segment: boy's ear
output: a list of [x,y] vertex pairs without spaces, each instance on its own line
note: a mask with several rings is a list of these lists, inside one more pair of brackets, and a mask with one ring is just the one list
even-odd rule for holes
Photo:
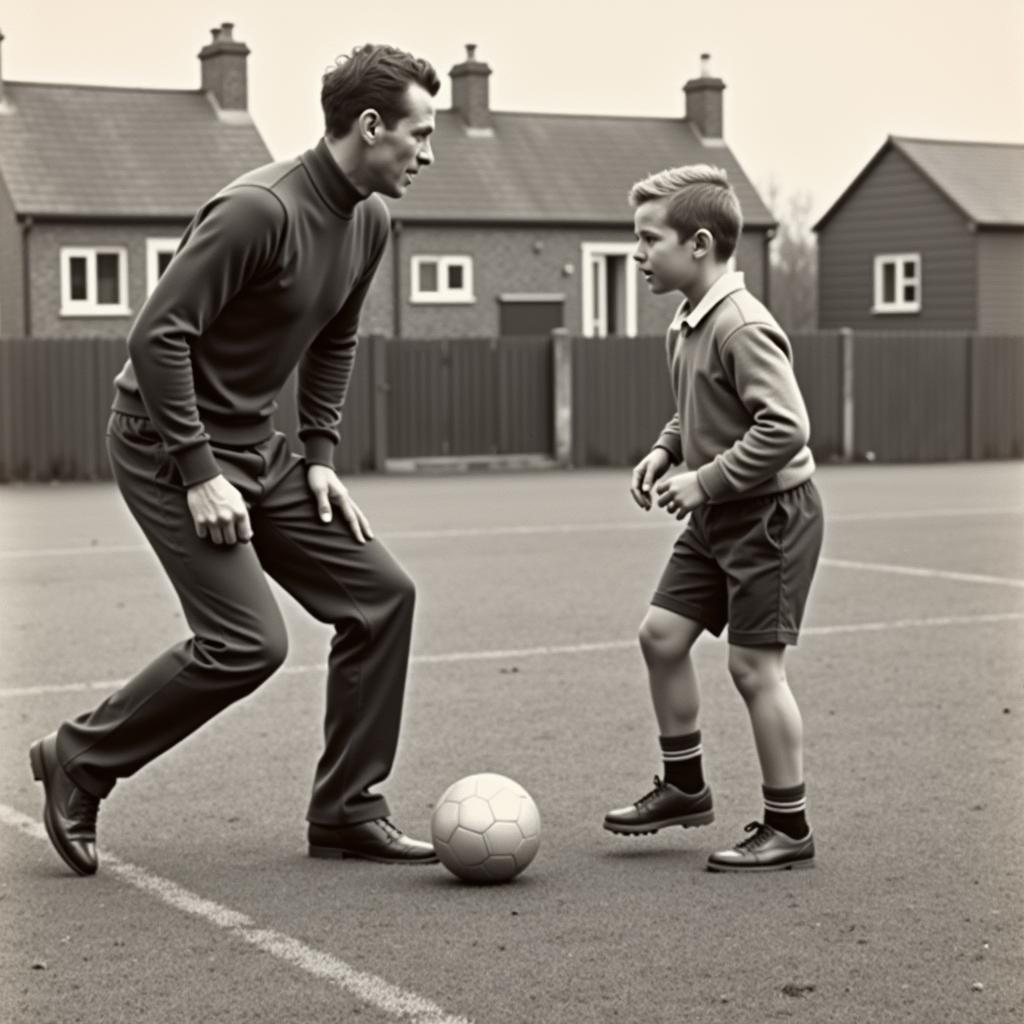
[[692,237],[694,245],[694,254],[695,258],[702,258],[711,254],[714,249],[714,237],[708,229],[700,228]]

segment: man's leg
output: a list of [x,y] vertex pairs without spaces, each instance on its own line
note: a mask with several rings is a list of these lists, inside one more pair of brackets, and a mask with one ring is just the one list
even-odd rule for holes
[[317,765],[308,815],[311,836],[387,819],[389,812],[385,797],[369,791],[391,772],[399,737],[415,601],[414,583],[378,539],[360,544],[337,514],[331,523],[321,522],[307,485],[305,464],[287,453],[282,437],[273,456],[267,492],[253,513],[254,545],[264,568],[317,619],[334,626],[327,671],[327,695],[323,753]]
[[183,490],[172,482],[168,461],[156,441],[122,423],[125,432],[111,434],[110,449],[115,477],[125,499],[176,590],[193,636],[163,653],[95,709],[62,724],[47,746],[47,794],[49,800],[54,779],[67,781],[93,799],[106,797],[118,778],[127,777],[198,728],[225,707],[251,692],[283,662],[287,641],[284,624],[251,545],[218,546],[196,536]]

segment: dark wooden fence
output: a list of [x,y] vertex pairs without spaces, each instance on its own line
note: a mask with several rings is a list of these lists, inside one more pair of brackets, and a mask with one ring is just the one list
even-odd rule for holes
[[[345,474],[385,468],[391,460],[564,452],[563,461],[576,466],[629,465],[648,449],[672,411],[663,338],[566,339],[570,358],[557,361],[550,338],[364,341],[345,406],[337,466]],[[812,447],[819,461],[870,459],[892,462],[1024,457],[1024,338],[929,333],[821,332],[793,336],[794,361],[812,423]],[[0,341],[0,481],[109,479],[104,434],[114,377],[126,357],[124,341],[108,339],[17,339]],[[296,431],[294,384],[282,392],[276,423],[294,438]],[[571,394],[570,408],[555,409],[556,397]],[[560,385],[554,374],[556,363],[572,378]],[[569,429],[568,444],[555,430]]]

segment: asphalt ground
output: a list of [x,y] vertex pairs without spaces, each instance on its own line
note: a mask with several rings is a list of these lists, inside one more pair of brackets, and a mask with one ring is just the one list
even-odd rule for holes
[[0,880],[0,1021],[13,1022],[333,1021],[504,1024],[563,1022],[1010,1022],[1024,1018],[1024,466],[1019,463],[826,467],[817,474],[829,521],[802,642],[787,660],[805,722],[810,813],[819,846],[816,870],[742,877],[706,873],[706,855],[735,841],[761,812],[758,769],[745,711],[726,673],[726,643],[702,638],[694,655],[703,682],[705,767],[717,800],[714,826],[639,838],[614,837],[599,827],[605,810],[639,797],[660,768],[656,732],[635,634],[679,524],[631,506],[627,471],[350,479],[352,493],[419,585],[414,656],[397,768],[384,787],[400,825],[424,837],[433,802],[456,777],[483,770],[511,775],[533,793],[543,817],[541,852],[527,871],[508,886],[465,886],[439,866],[412,869],[307,858],[303,817],[318,746],[328,632],[279,591],[292,642],[287,666],[261,689],[114,791],[100,812],[101,873],[74,878],[49,846],[40,826],[41,791],[28,772],[28,743],[98,700],[183,632],[175,597],[110,485],[14,486],[0,490]]

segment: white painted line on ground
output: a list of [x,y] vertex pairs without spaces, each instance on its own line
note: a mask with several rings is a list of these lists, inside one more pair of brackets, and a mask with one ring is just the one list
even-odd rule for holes
[[1024,588],[1024,580],[1016,578],[933,569],[896,565],[885,563],[873,563],[824,557],[819,560],[819,564],[837,568],[902,575],[924,578],[934,578],[973,583],[990,584],[1019,588]]
[[[682,530],[682,524],[666,515],[653,521],[627,522],[567,523],[481,527],[466,527],[426,530],[398,530],[382,534],[384,541],[416,539],[453,539],[483,537],[653,530]],[[1017,515],[1024,513],[1024,506],[1003,507],[905,510],[901,511],[835,514],[826,516],[828,523],[984,516]],[[71,547],[41,548],[0,551],[0,560],[19,560],[48,557],[67,557],[87,555],[134,554],[151,551],[147,544],[131,545],[95,545]]]
[[[358,970],[340,959],[275,930],[261,928],[248,916],[190,891],[171,881],[115,856],[104,848],[102,855],[102,870],[145,892],[171,907],[202,920],[274,957],[332,984],[365,1003],[398,1020],[415,1024],[472,1024],[466,1018],[451,1014],[427,999],[389,983],[379,976]],[[29,837],[49,843],[44,827],[35,820],[0,802],[0,821]]]
[[[413,665],[445,664],[545,656],[554,656],[637,649],[639,644],[635,638],[569,645],[554,645],[519,648],[456,652],[415,656],[410,659]],[[1024,620],[1024,611],[973,615],[891,620],[840,625],[803,627],[801,636],[807,637],[916,628],[1004,623]],[[55,693],[66,693],[116,689],[124,683],[124,679],[23,687],[0,688],[0,698],[26,697]],[[326,672],[326,660],[321,663],[284,666],[277,674],[296,675]]]

